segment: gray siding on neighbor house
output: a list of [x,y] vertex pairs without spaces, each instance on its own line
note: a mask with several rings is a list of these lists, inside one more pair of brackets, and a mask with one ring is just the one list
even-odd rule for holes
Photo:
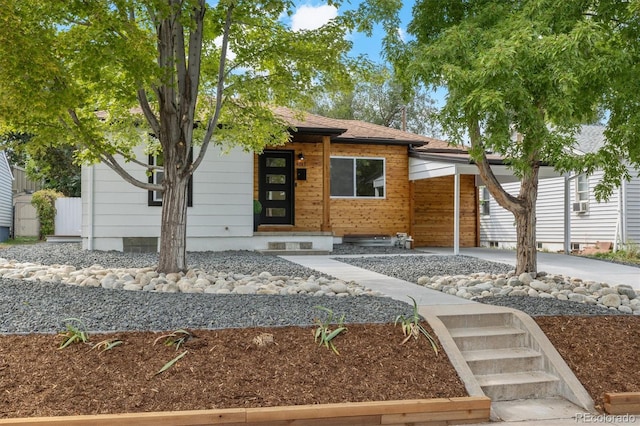
[[[626,233],[628,241],[632,242],[636,244],[640,244],[640,177],[635,177],[631,181],[626,183],[626,207],[625,211],[627,219],[626,226]],[[633,176],[637,176],[634,173]]]
[[[251,236],[253,231],[253,154],[244,152],[239,149],[233,149],[227,154],[222,154],[218,148],[210,146],[204,160],[194,174],[193,181],[193,207],[188,208],[187,228],[188,248],[192,240],[204,237],[212,237]],[[101,250],[122,250],[122,237],[160,237],[161,206],[148,206],[148,191],[135,187],[124,180],[104,164],[96,164],[91,172],[90,167],[83,167],[82,172],[83,224],[82,235],[86,247],[88,237],[93,235],[93,248]],[[146,181],[147,177],[144,168],[128,162],[125,167],[136,178]],[[90,210],[89,202],[93,203],[93,219],[89,217]],[[93,182],[93,199],[90,194],[91,178]],[[139,151],[139,158],[144,158]]]
[[13,206],[12,193],[12,185],[13,183],[12,174],[4,151],[0,151],[0,227],[11,228],[12,224],[12,210]]
[[[614,241],[616,236],[616,229],[618,217],[618,194],[617,190],[608,201],[598,203],[595,198],[594,188],[602,177],[602,172],[598,172],[588,178],[589,188],[589,199],[587,211],[583,213],[571,212],[571,242],[585,244],[600,241]],[[564,241],[564,178],[540,179],[538,197],[536,206],[537,212],[537,242],[546,245],[562,245]],[[501,207],[491,197],[490,204],[490,215],[480,217],[481,245],[487,245],[491,242],[497,242],[502,246],[514,247],[516,240],[515,220],[512,214]],[[519,188],[519,183],[510,183],[503,185],[510,194],[517,195]],[[569,187],[571,207],[576,200],[575,187],[575,180],[571,180]],[[636,202],[640,203],[640,197],[636,197]]]

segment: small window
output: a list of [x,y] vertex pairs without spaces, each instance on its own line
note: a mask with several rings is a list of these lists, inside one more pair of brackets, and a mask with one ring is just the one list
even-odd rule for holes
[[375,198],[384,198],[386,190],[385,173],[385,160],[382,158],[361,158],[339,157],[332,157],[330,161],[331,174],[330,184],[332,197]]
[[589,200],[589,184],[587,176],[584,174],[580,174],[576,179],[576,202],[587,203]]
[[[163,193],[160,191],[148,191],[148,206],[162,206]],[[154,169],[150,175],[148,182],[155,184],[161,184],[164,177],[164,171]],[[148,162],[149,160],[149,165],[162,167],[164,166],[162,153],[155,155],[149,155]],[[188,203],[188,207],[193,207],[193,176],[191,176],[188,183]],[[190,155],[190,161],[192,158],[192,152]]]
[[481,216],[490,216],[490,194],[488,188],[485,186],[479,186],[479,208]]

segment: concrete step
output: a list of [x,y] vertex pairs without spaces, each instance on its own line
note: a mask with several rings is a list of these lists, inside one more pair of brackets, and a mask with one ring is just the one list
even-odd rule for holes
[[448,329],[465,328],[471,328],[495,326],[503,326],[510,325],[512,316],[510,312],[499,312],[495,313],[466,314],[456,315],[443,315],[438,317],[445,325]]
[[487,327],[473,327],[449,329],[449,333],[456,343],[460,351],[464,351],[493,349],[521,347],[525,346],[526,332],[518,328],[507,326],[489,326]]
[[485,394],[495,401],[501,401],[536,398],[545,398],[558,394],[559,379],[555,376],[543,371],[531,371],[529,372],[477,375],[475,377]]
[[542,354],[535,350],[524,347],[516,347],[513,348],[489,349],[462,351],[462,355],[470,368],[475,375],[482,375],[504,373],[513,373],[540,370],[543,366],[543,361]]

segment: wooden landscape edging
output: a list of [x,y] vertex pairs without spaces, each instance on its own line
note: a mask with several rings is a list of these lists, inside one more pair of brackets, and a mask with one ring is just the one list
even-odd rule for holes
[[488,397],[461,397],[449,398],[328,404],[254,408],[240,408],[205,410],[91,415],[76,416],[0,419],[0,425],[63,426],[89,425],[96,426],[116,425],[121,426],[206,425],[247,424],[264,426],[287,425],[337,425],[341,424],[360,425],[400,425],[417,423],[428,425],[432,422],[436,425],[486,422],[489,421],[491,401]]
[[604,393],[604,408],[607,413],[616,415],[633,414],[640,414],[640,392],[628,392],[624,393]]

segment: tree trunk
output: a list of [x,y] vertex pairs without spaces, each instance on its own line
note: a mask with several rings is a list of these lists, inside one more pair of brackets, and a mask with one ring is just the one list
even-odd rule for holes
[[[472,146],[476,149],[480,148],[480,154],[476,161],[480,176],[492,196],[499,205],[513,214],[516,222],[516,267],[515,271],[517,275],[526,272],[537,272],[536,218],[536,203],[537,199],[540,165],[535,151],[531,154],[528,160],[530,167],[522,178],[519,193],[517,197],[510,194],[505,190],[497,179],[491,168],[481,141],[479,120],[471,120],[469,129]],[[523,143],[521,139],[517,143]]]
[[169,185],[165,177],[162,210],[161,235],[159,259],[157,271],[167,273],[187,270],[186,247],[186,241],[188,190],[189,176],[172,176],[175,180]]

